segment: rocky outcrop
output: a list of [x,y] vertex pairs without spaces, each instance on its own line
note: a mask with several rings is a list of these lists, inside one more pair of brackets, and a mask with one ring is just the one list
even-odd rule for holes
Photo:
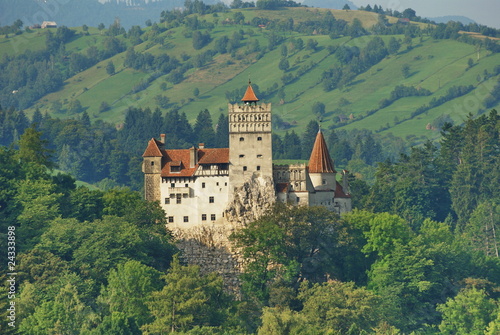
[[253,175],[251,179],[243,184],[242,186],[234,190],[233,197],[226,210],[226,220],[237,227],[243,226],[259,218],[269,209],[270,209],[276,200],[274,185],[272,178]]

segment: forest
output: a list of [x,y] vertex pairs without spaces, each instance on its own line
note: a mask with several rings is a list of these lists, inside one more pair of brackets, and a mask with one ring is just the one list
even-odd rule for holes
[[[242,276],[241,295],[239,299],[225,291],[221,276],[203,273],[197,266],[181,264],[174,241],[165,226],[165,216],[158,203],[145,202],[139,193],[122,187],[105,190],[76,186],[74,177],[54,170],[54,151],[36,123],[29,125],[20,136],[16,147],[1,146],[0,151],[0,219],[3,250],[15,240],[15,253],[9,256],[16,270],[14,296],[1,295],[3,319],[8,320],[10,303],[15,302],[15,327],[2,323],[2,334],[45,334],[396,334],[497,334],[500,328],[499,290],[500,264],[498,253],[500,212],[499,135],[500,116],[494,110],[477,118],[470,117],[461,125],[444,124],[441,142],[415,147],[398,159],[377,164],[374,185],[352,178],[351,189],[355,210],[341,217],[318,207],[305,208],[276,205],[267,214],[233,234],[232,239],[249,261]],[[5,271],[1,278],[6,283],[13,278]]]
[[[472,24],[409,25],[388,23],[386,15],[428,24],[413,11],[395,12],[369,6],[361,10],[378,13],[378,22],[368,30],[356,19],[349,23],[325,12],[313,20],[290,21],[258,16],[246,21],[242,12],[235,11],[229,24],[237,27],[232,35],[214,37],[215,19],[231,9],[223,4],[209,5],[198,0],[185,2],[185,10],[162,11],[159,24],[125,30],[118,21],[106,28],[101,24],[93,37],[103,42],[79,51],[69,44],[93,28],[73,29],[62,27],[44,32],[43,48],[2,55],[0,72],[0,246],[6,257],[0,277],[6,288],[0,297],[0,334],[198,334],[202,335],[333,334],[450,334],[495,335],[500,333],[500,170],[500,116],[494,108],[498,103],[500,65],[483,70],[474,85],[464,82],[452,84],[439,97],[425,87],[398,84],[376,100],[376,107],[362,115],[344,116],[351,100],[340,98],[336,121],[324,126],[329,106],[317,100],[305,112],[314,115],[301,132],[279,113],[273,114],[273,160],[307,161],[316,135],[321,126],[336,167],[350,170],[350,187],[354,210],[340,217],[320,207],[304,208],[278,204],[261,217],[230,236],[247,262],[238,296],[227,291],[221,276],[184,263],[159,203],[143,201],[142,154],[149,139],[166,133],[166,148],[188,148],[201,142],[210,147],[228,147],[228,119],[223,110],[198,109],[191,120],[168,92],[174,84],[186,82],[187,74],[210,63],[218,56],[228,57],[227,66],[249,54],[261,59],[279,49],[280,84],[253,88],[260,98],[277,99],[284,104],[295,98],[284,88],[317,66],[313,61],[296,64],[288,56],[293,52],[326,50],[337,63],[321,70],[316,83],[324,93],[340,89],[346,94],[355,84],[358,76],[370,72],[386,58],[411,52],[419,38],[458,40],[493,54],[500,52],[498,44],[488,38],[481,40],[459,33],[464,30],[498,38],[498,30]],[[50,113],[35,108],[31,114],[25,111],[46,95],[62,89],[68,79],[104,61],[106,77],[128,69],[148,75],[131,89],[131,97],[150,89],[158,78],[165,78],[159,89],[168,93],[154,95],[155,108],[128,106],[120,124],[107,122],[94,115],[77,99],[51,102]],[[411,119],[425,114],[431,109],[473,91],[479,83],[491,79],[496,83],[474,111],[457,123],[446,113],[427,125],[440,134],[440,139],[428,142],[409,133],[403,138],[379,131],[340,128],[408,98],[429,97],[429,101],[410,109]],[[201,52],[195,56],[171,54],[168,32],[178,27],[193,49]],[[333,44],[322,47],[314,36],[325,36],[330,41],[372,35],[364,45]],[[281,6],[297,6],[293,1],[258,0],[257,6],[275,11]],[[238,102],[247,85],[235,85],[224,93],[227,102]],[[30,33],[18,22],[2,28],[2,34],[17,36]],[[265,45],[255,38],[251,29],[265,24]],[[141,42],[163,47],[161,54],[143,51]],[[108,113],[114,103],[99,100],[99,114]],[[247,2],[233,1],[231,10],[254,6]],[[413,65],[401,68],[402,78],[412,77]],[[196,86],[190,99],[204,99]],[[463,71],[473,71],[477,64],[473,59]],[[394,119],[395,125],[406,120],[401,114]],[[115,59],[122,53],[123,68]]]

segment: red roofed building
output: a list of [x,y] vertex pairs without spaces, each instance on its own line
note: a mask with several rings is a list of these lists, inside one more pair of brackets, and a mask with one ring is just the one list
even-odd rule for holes
[[206,148],[201,143],[197,148],[169,150],[164,148],[166,139],[163,133],[158,140],[151,138],[143,155],[143,170],[145,177],[145,199],[153,201],[159,201],[166,213],[169,224],[172,228],[188,228],[200,225],[218,223],[224,225],[227,207],[233,199],[235,192],[251,179],[257,177],[275,184],[275,198],[280,201],[309,206],[321,205],[339,213],[351,211],[351,201],[347,183],[347,172],[344,172],[342,186],[336,179],[336,172],[328,151],[322,132],[318,132],[308,165],[304,164],[288,165],[272,165],[271,103],[259,103],[250,81],[242,100],[243,104],[228,104],[229,130],[229,148]]

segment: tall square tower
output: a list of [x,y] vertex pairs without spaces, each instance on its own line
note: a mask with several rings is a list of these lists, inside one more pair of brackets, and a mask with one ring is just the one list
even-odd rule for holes
[[249,83],[241,104],[228,104],[229,132],[229,172],[231,189],[241,186],[255,174],[264,177],[273,178],[272,151],[271,103],[259,103],[259,99],[256,96],[250,82]]

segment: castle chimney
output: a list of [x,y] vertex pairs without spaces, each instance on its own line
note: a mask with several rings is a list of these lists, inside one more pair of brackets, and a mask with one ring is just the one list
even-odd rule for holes
[[197,149],[195,147],[191,147],[189,150],[190,154],[190,164],[189,162],[190,168],[194,168],[196,166],[197,162],[198,155],[197,154]]
[[160,142],[164,144],[165,144],[165,139],[166,135],[164,134],[160,134]]
[[199,143],[199,149],[204,149],[204,143]]

